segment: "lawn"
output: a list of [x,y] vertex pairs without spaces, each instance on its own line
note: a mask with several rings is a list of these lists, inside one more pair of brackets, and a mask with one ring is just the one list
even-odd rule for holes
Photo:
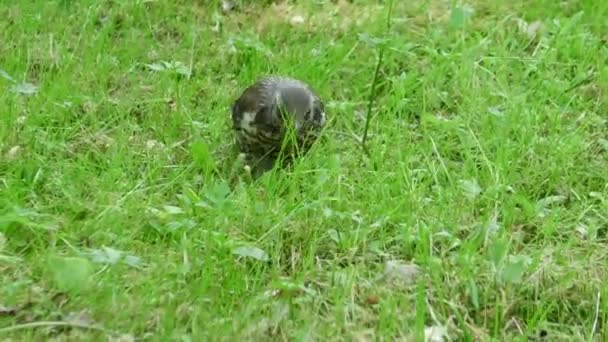
[[[234,1],[234,9],[218,1],[21,1],[1,1],[0,25],[0,340],[318,340],[323,341],[428,340],[607,340],[608,311],[608,2],[591,0],[494,0],[372,1]],[[276,169],[255,180],[248,179],[236,162],[230,116],[231,101],[259,77],[272,74],[291,76],[308,82],[325,101],[329,123],[317,145],[289,169]],[[368,135],[363,145],[366,118],[370,118]]]

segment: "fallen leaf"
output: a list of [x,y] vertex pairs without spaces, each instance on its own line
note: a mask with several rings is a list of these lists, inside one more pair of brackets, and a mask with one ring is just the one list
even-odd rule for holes
[[27,119],[27,115],[24,113],[20,114],[16,120],[16,123],[21,126],[25,123]]
[[292,25],[299,25],[304,23],[305,22],[305,18],[303,16],[299,15],[294,15],[296,16],[291,17],[290,22]]
[[139,257],[131,255],[127,255],[124,259],[124,263],[132,267],[140,267],[142,264],[142,259]]
[[523,33],[529,38],[532,39],[536,37],[544,28],[544,24],[540,21],[535,21],[531,23],[526,22],[525,20],[521,19],[517,18],[519,19],[515,19],[517,23],[518,29]]
[[358,36],[359,41],[360,41],[374,47],[381,45],[388,42],[388,39],[375,37],[370,35],[366,33],[360,33]]
[[530,38],[532,38],[536,37],[537,34],[544,29],[544,24],[540,21],[535,21],[531,23],[527,26],[526,33]]
[[158,63],[145,64],[148,68],[150,70],[155,72],[172,71],[178,74],[183,75],[189,78],[192,74],[192,70],[179,61],[172,61],[168,62],[166,61],[162,61]]
[[156,140],[150,139],[145,142],[146,149],[151,150],[162,150],[165,148],[164,144]]
[[555,203],[563,203],[567,198],[566,196],[560,195],[557,195],[553,196],[549,196],[539,200],[537,204],[542,208],[544,208],[551,205]]
[[93,142],[96,147],[103,151],[107,150],[113,143],[114,141],[112,138],[107,135],[103,133],[98,133],[93,136]]
[[488,223],[486,227],[488,233],[490,234],[494,234],[500,229],[500,225],[498,222],[498,213],[494,213],[490,218]]
[[222,3],[222,11],[225,12],[229,12],[235,9],[236,7],[236,6],[233,1],[223,0]]
[[68,303],[70,299],[68,294],[61,292],[57,292],[51,299],[51,300],[58,308],[62,308],[63,307]]
[[231,252],[234,254],[243,257],[247,257],[255,259],[261,261],[265,262],[269,260],[269,257],[265,251],[259,248],[252,246],[242,246],[236,248]]
[[162,206],[166,213],[173,215],[183,214],[184,212],[184,210],[182,208],[175,206],[170,205],[169,205]]
[[404,284],[410,284],[414,282],[419,276],[421,272],[420,268],[416,265],[411,263],[405,263],[401,261],[395,260],[391,260],[386,262],[383,275],[384,279],[392,282],[396,282]]
[[83,311],[75,312],[71,312],[66,315],[63,320],[70,323],[82,326],[82,325],[91,326],[95,324],[94,320],[92,319],[91,314],[89,310],[81,310]]
[[489,113],[495,116],[500,117],[504,116],[504,114],[501,108],[497,106],[492,106],[487,108],[488,112]]
[[23,83],[16,84],[11,87],[11,92],[27,95],[32,95],[38,92],[38,87],[31,83],[25,82]]
[[112,265],[122,262],[130,266],[138,268],[142,263],[141,258],[131,255],[127,255],[122,251],[109,247],[103,245],[102,249],[91,249],[86,253],[89,258],[95,263],[105,264]]
[[339,243],[340,241],[340,234],[337,230],[333,229],[329,229],[327,232],[327,233],[331,240],[332,240],[336,243]]
[[583,224],[579,224],[575,229],[576,232],[584,239],[588,238],[590,229],[589,228],[587,225]]
[[90,251],[90,255],[93,262],[107,264],[115,264],[121,259],[122,252],[109,247],[104,246],[103,249],[94,249]]
[[369,305],[377,305],[380,301],[379,297],[378,296],[374,294],[371,294],[367,296],[365,300],[365,303]]
[[466,196],[470,199],[474,199],[475,198],[480,194],[481,194],[482,190],[478,183],[476,179],[473,179],[469,180],[462,180],[461,183],[461,187],[464,191]]
[[429,326],[431,327],[426,327],[424,331],[425,339],[426,342],[442,342],[446,340],[447,336],[447,330],[445,327],[441,326]]
[[177,63],[179,64],[174,65],[174,69],[176,73],[180,74],[189,78],[192,76],[192,70],[181,63]]
[[165,66],[163,64],[157,63],[154,63],[150,64],[146,64],[146,65],[149,69],[153,71],[158,72],[165,70]]
[[551,207],[556,204],[560,204],[565,202],[567,199],[567,197],[562,195],[555,195],[553,196],[549,196],[544,198],[540,200],[536,203],[536,210],[538,214],[537,215],[542,218],[543,217],[550,211],[550,207]]
[[0,317],[3,316],[12,316],[16,315],[19,310],[15,307],[7,307],[0,305]]
[[6,154],[6,159],[10,161],[16,160],[22,150],[22,147],[19,145],[15,145],[8,150]]

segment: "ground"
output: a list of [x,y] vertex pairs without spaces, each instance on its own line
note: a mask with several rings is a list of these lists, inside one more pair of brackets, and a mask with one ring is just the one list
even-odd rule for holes
[[[545,337],[549,340],[606,340],[604,325],[608,320],[608,247],[608,89],[608,2],[587,0],[446,1],[345,1],[235,1],[233,9],[220,1],[23,1],[4,3],[0,9],[0,223],[0,336],[2,340],[88,339],[221,340],[420,340],[507,340]],[[321,141],[289,170],[275,170],[252,182],[234,165],[229,109],[237,94],[263,74],[289,75],[307,81],[325,101],[330,121]],[[371,120],[364,149],[361,141],[368,112]]]

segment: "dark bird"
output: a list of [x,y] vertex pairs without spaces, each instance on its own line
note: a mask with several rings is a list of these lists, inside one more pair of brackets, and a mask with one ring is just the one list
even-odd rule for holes
[[282,150],[283,163],[288,163],[296,156],[307,152],[316,140],[327,121],[323,102],[307,84],[299,80],[289,78],[273,76],[261,79],[248,87],[232,105],[232,118],[237,147],[245,156],[246,163],[251,169],[255,177],[272,168],[278,160],[279,155]]

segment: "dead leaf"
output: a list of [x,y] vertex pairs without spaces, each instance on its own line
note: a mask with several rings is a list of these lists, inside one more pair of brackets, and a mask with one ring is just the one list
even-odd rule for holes
[[447,336],[447,330],[445,327],[441,326],[433,326],[429,327],[426,327],[424,333],[426,342],[442,342],[446,340]]
[[190,78],[192,75],[192,70],[183,63],[179,61],[160,61],[160,62],[148,64],[144,64],[146,65],[150,71],[157,72],[169,71]]
[[19,145],[15,145],[8,150],[6,154],[6,159],[10,161],[16,160],[22,150],[22,147]]
[[145,145],[148,150],[164,150],[165,146],[164,144],[156,140],[150,139],[145,142]]
[[538,33],[540,33],[544,28],[544,24],[539,21],[535,21],[531,23],[527,26],[526,33],[528,37],[532,38],[536,37]]
[[554,206],[557,206],[566,202],[568,198],[567,196],[559,195],[552,195],[539,200],[536,204],[537,215],[542,218],[546,216]]
[[103,246],[102,249],[91,249],[86,253],[89,258],[95,263],[99,263],[109,265],[114,265],[120,262],[135,268],[139,268],[142,264],[142,260],[138,257],[133,255],[128,255],[124,252],[107,246]]
[[491,106],[487,108],[489,114],[499,117],[503,117],[504,116],[504,112],[502,108],[499,106]]
[[410,284],[416,281],[419,276],[421,271],[418,265],[405,263],[401,261],[395,260],[386,261],[383,277],[386,281],[393,282],[404,284]]
[[550,206],[556,203],[560,204],[565,202],[567,199],[567,197],[563,195],[554,195],[552,196],[548,196],[542,199],[537,202],[538,206],[545,208]]
[[575,229],[575,231],[579,234],[581,238],[585,239],[588,238],[590,230],[589,228],[586,224],[580,223]]
[[478,183],[476,179],[472,179],[468,180],[462,180],[461,183],[461,187],[464,191],[465,192],[465,196],[469,198],[469,199],[473,199],[477,197],[480,193],[481,195],[482,190]]
[[91,326],[95,325],[95,323],[91,316],[90,310],[81,310],[83,311],[75,312],[71,312],[66,315],[63,320],[70,323],[81,326]]
[[21,126],[23,126],[27,119],[27,115],[25,113],[21,113],[16,120],[16,123]]
[[1,305],[0,306],[0,317],[5,316],[14,316],[18,314],[23,311],[27,310],[33,307],[35,303],[30,301],[27,302],[18,306],[13,307],[9,307]]
[[52,303],[53,302],[60,308],[64,307],[69,301],[69,297],[66,293],[62,292],[57,292],[51,299]]
[[498,213],[495,212],[490,218],[488,223],[486,227],[488,233],[491,234],[495,234],[500,228],[500,224],[498,221]]
[[19,310],[18,308],[14,307],[8,307],[0,305],[0,317],[5,316],[13,316],[17,314]]
[[242,246],[235,249],[234,249],[232,253],[239,256],[252,258],[257,260],[265,262],[269,260],[269,256],[268,255],[265,251],[259,248],[252,246]]
[[89,114],[93,113],[97,111],[98,105],[92,101],[90,100],[86,100],[81,106],[82,111],[85,113]]
[[305,22],[305,18],[301,15],[296,15],[292,17],[291,16],[290,23],[293,25],[299,25],[304,23]]
[[377,305],[380,301],[379,297],[378,296],[374,294],[371,294],[367,296],[365,300],[365,303],[369,305]]
[[11,91],[15,93],[27,95],[32,95],[38,92],[38,87],[31,83],[26,82],[22,83],[16,84],[11,87]]
[[531,23],[529,23],[522,19],[518,18],[519,19],[515,19],[517,23],[518,28],[520,32],[525,34],[529,39],[533,39],[544,30],[544,24],[540,21],[535,21]]
[[177,215],[184,214],[185,212],[181,207],[170,205],[164,205],[163,208],[166,213],[172,215]]
[[98,133],[93,136],[93,141],[94,145],[102,151],[105,151],[113,144],[114,140],[110,137],[107,135],[103,133]]
[[222,3],[222,11],[225,13],[232,11],[237,7],[233,1],[223,0]]

